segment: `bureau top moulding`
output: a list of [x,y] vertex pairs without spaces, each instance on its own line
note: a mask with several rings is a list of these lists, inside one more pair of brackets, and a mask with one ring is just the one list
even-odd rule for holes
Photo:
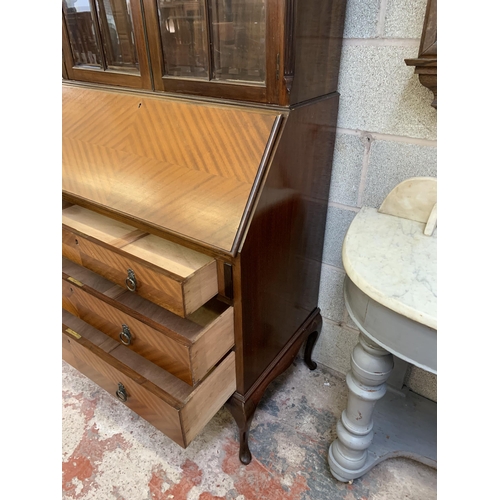
[[[124,91],[95,89],[63,84],[62,107],[62,186],[64,199],[130,223],[144,230],[173,239],[178,239],[217,253],[235,256],[240,248],[273,151],[279,141],[281,124],[286,121],[287,111],[185,100]],[[293,193],[282,190],[281,196],[293,197]]]

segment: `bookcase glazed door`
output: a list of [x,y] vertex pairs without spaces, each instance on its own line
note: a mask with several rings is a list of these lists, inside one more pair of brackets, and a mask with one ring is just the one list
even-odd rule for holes
[[137,88],[152,89],[152,87],[145,41],[140,0],[62,0],[63,59],[66,79]]
[[145,12],[155,89],[164,91],[259,102],[278,102],[278,87],[280,80],[280,47],[284,35],[283,31],[284,3],[276,0],[144,0]]

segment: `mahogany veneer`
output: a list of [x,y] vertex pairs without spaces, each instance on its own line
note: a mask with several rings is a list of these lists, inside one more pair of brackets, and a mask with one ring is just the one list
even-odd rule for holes
[[[181,149],[179,135],[164,133],[139,153],[127,158],[150,101],[146,97],[112,91],[71,88],[65,95],[63,149],[67,151],[79,136],[82,153],[64,157],[63,255],[79,268],[63,275],[65,309],[116,340],[122,340],[120,325],[127,324],[134,337],[128,348],[190,384],[204,384],[204,375],[234,345],[236,389],[230,408],[241,428],[241,460],[247,464],[251,457],[248,447],[248,428],[257,403],[268,383],[291,363],[302,342],[309,337],[308,362],[314,369],[310,356],[321,325],[317,302],[335,131],[338,93],[279,113],[233,106],[233,128],[223,127],[220,116],[228,107],[200,102],[188,104],[167,99],[152,99],[156,112],[149,116],[149,130],[160,130],[172,108],[187,106],[194,117],[210,116],[216,127],[208,134],[204,120],[191,120]],[[131,295],[185,319],[184,329],[196,309],[212,307],[207,303],[216,295],[232,315],[219,308],[215,325],[222,325],[222,332],[208,333],[202,346],[207,357],[198,368],[185,338],[179,341],[152,317],[153,311],[142,312],[143,305],[125,306],[122,299]],[[96,107],[103,110],[103,126],[90,127],[80,105],[72,106],[72,99],[79,101],[88,95]],[[162,150],[177,154],[177,161],[184,164],[185,175],[178,177],[170,162],[156,160]],[[96,280],[85,274],[92,271],[121,289],[106,298],[107,291],[96,288]],[[134,292],[126,289],[127,272],[132,269],[138,282]],[[245,131],[240,133],[241,145],[236,139],[235,122],[245,126]],[[208,136],[217,133],[220,146],[215,150]],[[99,141],[99,156],[91,155],[94,142]],[[67,283],[70,276],[83,283],[82,287]],[[227,189],[228,180],[241,186],[233,191]],[[118,125],[122,139],[117,141],[114,133]],[[227,159],[218,164],[216,158],[224,153]],[[219,212],[221,191],[225,210]],[[178,326],[167,330],[183,335]],[[116,127],[108,120],[116,114]],[[112,158],[123,151],[120,161]]]
[[167,228],[186,237],[226,251],[231,251],[256,176],[268,144],[272,145],[274,138],[273,132],[281,114],[274,111],[215,105],[198,105],[188,102],[127,93],[86,89],[63,85],[63,192],[129,217],[134,213],[134,218],[152,227]]
[[212,300],[184,319],[135,294],[130,293],[99,275],[63,258],[63,308],[118,341],[125,342],[130,349],[189,384],[194,385],[203,379],[208,372],[234,345],[233,308],[215,299]]
[[112,394],[119,392],[122,386],[122,396],[117,396],[129,407],[180,445],[186,447],[213,416],[235,390],[235,372],[234,353],[230,352],[196,389],[192,387],[108,337],[103,333],[63,310],[63,359],[93,380],[106,390]]
[[[165,4],[156,0],[130,0],[130,24],[119,24],[129,44],[135,43],[139,67],[129,71],[114,68],[104,42],[112,39],[102,23],[93,25],[96,39],[73,39],[80,28],[92,34],[90,16],[63,4],[63,75],[74,82],[63,81],[63,136],[62,140],[64,358],[184,447],[225,402],[240,430],[240,460],[246,464],[252,459],[247,440],[252,417],[268,384],[289,366],[305,341],[305,362],[315,370],[311,355],[323,323],[317,306],[339,96],[336,92],[346,0],[246,0],[200,3],[178,1]],[[196,21],[198,30],[163,23],[171,8]],[[98,64],[85,62],[87,52],[102,60]],[[101,16],[94,0],[89,0],[95,16]],[[130,66],[132,52],[122,61]],[[185,43],[178,43],[180,30]]]

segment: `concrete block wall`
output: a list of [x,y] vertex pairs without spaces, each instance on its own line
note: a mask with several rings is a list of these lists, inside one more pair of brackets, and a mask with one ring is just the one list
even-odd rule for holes
[[[345,275],[341,257],[343,239],[352,220],[362,206],[378,207],[393,187],[406,178],[417,176],[437,176],[437,163],[436,110],[430,106],[433,99],[431,91],[421,85],[412,67],[406,66],[404,59],[417,57],[427,0],[348,0],[339,81],[340,103],[323,259],[319,304],[323,317],[323,329],[313,355],[316,361],[343,374],[349,370],[351,352],[357,342],[359,332],[349,317],[344,304],[342,286]],[[410,389],[432,400],[437,401],[435,376],[412,366],[407,373],[406,384]]]

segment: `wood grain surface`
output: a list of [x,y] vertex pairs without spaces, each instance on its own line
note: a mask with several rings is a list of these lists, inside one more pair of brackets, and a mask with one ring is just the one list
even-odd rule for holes
[[[128,398],[124,404],[164,433],[179,445],[186,447],[195,436],[220,408],[233,392],[236,385],[235,376],[235,358],[232,352],[195,388],[191,387],[157,366],[119,344],[81,320],[63,310],[63,357],[66,361],[114,396],[120,382],[124,385]],[[103,336],[108,344],[108,349],[99,348],[92,340],[102,341]],[[110,341],[115,344],[109,348]]]
[[294,104],[322,96],[337,90],[338,79],[346,5],[346,0],[322,1],[298,0],[296,4],[295,21],[293,43],[294,55],[293,82],[290,95],[290,104]]
[[124,287],[129,270],[133,271],[137,280],[136,293],[157,304],[183,317],[193,312],[217,294],[217,267],[214,259],[205,255],[159,237],[138,231],[133,227],[78,206],[74,205],[62,211],[63,229],[63,256],[86,267]]
[[224,250],[230,250],[275,121],[279,113],[272,111],[194,103],[139,94],[83,88],[63,84],[62,143],[62,155],[63,193],[71,194],[141,221],[155,225]]
[[63,324],[63,359],[69,363],[92,380],[101,387],[114,396],[118,388],[118,382],[124,385],[129,399],[124,404],[167,435],[179,445],[185,446],[179,419],[179,409],[175,400],[171,398],[171,403],[162,400],[143,386],[147,380],[112,356],[97,348],[82,335],[80,339],[68,334],[65,327],[68,326],[79,334],[85,333],[82,327],[66,323],[75,323],[71,320]]
[[[183,319],[134,294],[121,290],[119,295],[114,295],[115,285],[104,278],[63,258],[63,279],[62,284],[63,308],[119,342],[123,324],[128,326],[132,339],[127,347],[190,385],[197,384],[234,344],[232,308],[213,300],[207,306],[203,306],[190,317]],[[114,298],[107,296],[110,291]],[[151,318],[153,314],[156,321]]]
[[120,248],[148,234],[138,230],[134,227],[119,221],[114,220],[92,211],[76,205],[72,205],[62,209],[62,222],[63,224],[84,234],[88,235],[113,247]]
[[273,362],[318,304],[318,299],[325,228],[327,214],[339,95],[333,94],[324,98],[296,108],[291,111],[284,128],[240,253],[240,266],[235,266],[235,318],[241,323],[235,325],[236,350],[238,358],[238,393],[245,394],[266,369]]

